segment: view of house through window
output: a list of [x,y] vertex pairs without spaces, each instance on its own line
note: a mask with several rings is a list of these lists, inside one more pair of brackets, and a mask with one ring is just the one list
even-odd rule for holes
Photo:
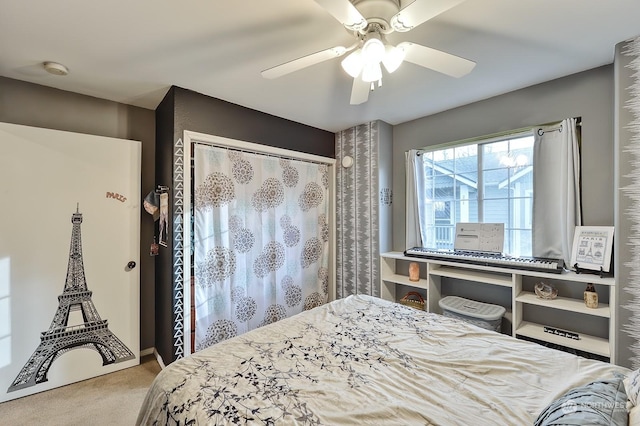
[[423,152],[420,156],[424,181],[424,197],[418,197],[422,203],[421,232],[424,247],[453,249],[455,226],[457,222],[505,223],[505,241],[504,252],[514,256],[531,256],[532,246],[533,154],[534,137],[528,132],[462,146]]

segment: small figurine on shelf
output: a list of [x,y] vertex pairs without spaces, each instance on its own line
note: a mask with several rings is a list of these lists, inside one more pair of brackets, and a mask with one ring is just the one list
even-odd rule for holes
[[588,283],[586,289],[584,292],[584,299],[585,305],[589,308],[597,308],[598,306],[598,295],[596,291],[595,287],[592,283]]
[[536,283],[534,287],[534,291],[537,297],[543,299],[551,300],[556,298],[558,294],[558,290],[551,284],[545,283],[541,281]]

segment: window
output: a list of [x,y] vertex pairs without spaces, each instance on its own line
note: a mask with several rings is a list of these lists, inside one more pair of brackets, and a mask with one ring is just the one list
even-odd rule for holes
[[534,138],[532,132],[528,132],[455,147],[421,152],[417,173],[423,174],[417,178],[423,179],[424,197],[419,197],[421,234],[424,247],[453,249],[456,222],[505,223],[505,243],[504,252],[516,256],[531,256],[532,250],[533,163],[533,152]]

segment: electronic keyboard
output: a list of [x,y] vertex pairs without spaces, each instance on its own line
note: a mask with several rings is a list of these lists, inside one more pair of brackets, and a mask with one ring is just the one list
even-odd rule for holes
[[468,251],[437,249],[431,249],[420,247],[414,247],[404,251],[405,256],[419,257],[436,260],[448,261],[487,266],[543,272],[561,274],[564,269],[564,259],[559,259],[532,257],[512,257],[497,253],[478,252]]

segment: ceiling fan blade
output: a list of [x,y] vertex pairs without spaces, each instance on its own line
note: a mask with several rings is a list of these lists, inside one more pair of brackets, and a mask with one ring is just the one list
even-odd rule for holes
[[331,59],[344,55],[349,49],[342,46],[337,46],[295,59],[262,71],[261,73],[264,78],[273,79],[319,63]]
[[461,77],[467,74],[475,67],[476,63],[470,60],[444,52],[431,48],[410,42],[402,42],[397,47],[405,50],[405,60],[413,63],[439,72],[457,78]]
[[391,25],[396,32],[405,32],[448,10],[461,3],[466,0],[415,0],[415,1],[393,16],[391,20]]
[[355,31],[363,29],[368,25],[366,20],[349,0],[314,0],[336,19],[346,27],[347,29]]
[[361,76],[357,76],[359,77],[354,78],[351,95],[350,104],[353,105],[358,105],[363,103],[367,101],[369,95],[371,84],[362,80]]

